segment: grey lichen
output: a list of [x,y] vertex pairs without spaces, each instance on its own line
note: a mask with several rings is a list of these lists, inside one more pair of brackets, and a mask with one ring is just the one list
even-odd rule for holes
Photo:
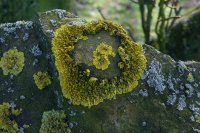
[[38,44],[36,45],[34,45],[30,50],[31,53],[35,56],[39,56],[43,53],[42,52],[39,47]]
[[200,92],[197,92],[197,97],[200,98]]
[[188,69],[186,65],[185,65],[183,61],[179,61],[177,62],[178,64],[178,71],[182,74],[186,71],[188,71]]
[[59,18],[61,19],[65,17],[65,15],[66,11],[64,10],[59,9],[55,9],[55,10],[57,13]]
[[147,89],[140,89],[139,92],[140,95],[144,97],[147,97],[148,95]]
[[4,37],[0,37],[0,44],[6,43],[5,42],[5,38]]
[[177,98],[175,93],[171,94],[168,96],[167,102],[167,105],[174,105],[176,101]]
[[189,108],[193,113],[195,115],[200,116],[200,108],[194,105],[195,104],[191,104],[190,103]]
[[[162,74],[162,65],[155,59],[151,62],[150,67],[150,68],[147,72],[146,70],[144,75],[148,78],[147,80],[147,84],[148,82],[149,87],[153,87],[154,88],[156,93],[159,92],[161,94],[163,94],[164,89],[165,91],[166,86],[164,84],[164,80],[165,82],[164,76]],[[143,78],[144,80],[144,77]]]
[[24,100],[26,97],[23,95],[21,95],[20,98],[20,100]]
[[22,21],[18,21],[15,23],[9,23],[1,24],[0,26],[0,30],[1,28],[3,32],[4,30],[5,34],[3,35],[8,36],[10,34],[16,34],[17,30],[22,28],[23,25],[26,29],[27,30],[34,28],[33,27],[33,22],[31,21],[26,21],[28,22]]
[[178,104],[177,108],[180,112],[181,111],[186,107],[186,99],[185,95],[181,95],[178,100]]
[[198,88],[196,87],[200,86],[196,83],[194,85],[194,87]]
[[200,133],[200,129],[194,128],[193,126],[193,131],[197,133]]
[[54,27],[58,26],[57,25],[56,21],[54,20],[50,20],[51,25]]
[[16,27],[11,27],[7,26],[9,27],[4,27],[3,30],[5,32],[8,34],[15,33],[16,31]]
[[34,59],[32,63],[33,66],[37,65],[39,61],[38,59]]
[[62,108],[63,106],[63,100],[64,100],[62,95],[59,95],[61,94],[57,91],[54,91],[55,96],[57,100],[57,106],[58,108]]
[[173,80],[172,82],[172,77],[173,76],[169,75],[167,80],[168,88],[170,91],[175,92],[174,85]]
[[54,31],[52,30],[47,30],[45,31],[53,37],[54,35]]
[[33,27],[33,22],[31,21],[27,21],[25,26],[26,30],[32,29]]
[[27,41],[29,38],[29,33],[25,33],[23,37],[23,41]]
[[142,122],[142,126],[144,127],[148,125],[147,124],[144,120],[144,122]]
[[189,98],[190,97],[193,95],[194,89],[191,84],[186,83],[185,86],[187,90],[185,92]]

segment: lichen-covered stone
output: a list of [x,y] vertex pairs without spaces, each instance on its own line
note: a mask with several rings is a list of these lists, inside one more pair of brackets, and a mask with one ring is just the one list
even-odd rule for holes
[[[56,30],[54,38],[52,42],[53,45],[52,50],[54,54],[55,58],[55,63],[59,73],[59,77],[62,90],[64,97],[72,99],[73,104],[78,105],[89,106],[96,105],[103,101],[103,100],[111,98],[117,94],[127,93],[133,90],[137,86],[138,82],[142,75],[146,65],[146,59],[144,55],[142,46],[133,42],[127,35],[127,34],[122,27],[118,25],[108,21],[99,20],[97,21],[92,21],[85,24],[79,25],[63,25],[60,29]],[[103,31],[109,33],[108,36],[111,36],[111,38],[119,38],[119,42],[112,44],[107,40],[103,38],[99,38],[100,43],[94,42],[93,34],[95,35],[100,33]],[[120,72],[116,76],[109,78],[103,77],[98,73],[104,73],[104,76],[108,76],[103,71],[111,71],[109,69]],[[84,55],[82,51],[87,51],[85,50],[89,49],[87,55]],[[125,67],[119,67],[117,63],[122,63]],[[77,48],[77,44],[80,42],[82,46]],[[88,69],[89,69],[90,74],[86,74]]]
[[[105,100],[97,105],[90,107],[76,106],[72,104],[73,100],[64,98],[61,90],[60,83],[53,56],[51,50],[52,33],[62,25],[64,24],[75,25],[81,25],[86,23],[86,21],[72,14],[62,10],[47,11],[49,12],[40,13],[39,18],[34,21],[20,21],[13,23],[0,24],[0,56],[2,57],[4,52],[15,47],[20,51],[24,52],[25,60],[25,66],[22,72],[17,76],[5,76],[0,71],[0,103],[9,102],[11,107],[16,107],[24,109],[19,116],[18,115],[16,121],[20,127],[20,131],[31,133],[38,133],[41,126],[42,115],[46,110],[59,109],[64,110],[67,116],[67,121],[72,133],[91,133],[102,132],[106,133],[157,132],[167,133],[172,132],[197,132],[200,130],[198,120],[199,114],[198,112],[200,107],[199,103],[200,97],[200,63],[192,61],[175,61],[170,57],[147,45],[142,45],[147,62],[146,69],[142,77],[142,80],[138,80],[138,85],[132,92],[121,95],[117,95],[110,99]],[[120,72],[126,66],[123,62],[119,60],[118,49],[120,39],[111,36],[109,32],[103,31],[102,32],[84,36],[82,40],[77,41],[76,46],[72,55],[77,65],[83,63],[93,65],[91,58],[75,58],[75,53],[78,57],[82,54],[86,57],[93,57],[93,52],[100,43],[104,40],[106,44],[112,46],[112,51],[116,53],[115,57],[110,56],[110,65],[106,70],[102,71],[89,68],[82,67],[82,73],[87,77],[90,84],[94,84],[101,79],[111,79],[116,76],[121,74]],[[33,74],[39,71],[47,71],[51,76],[52,84],[42,91],[38,90],[33,79]],[[38,56],[34,56],[30,50],[36,45],[42,53]],[[23,123],[31,124],[28,130],[22,127]],[[29,34],[28,40],[23,40],[25,33]],[[191,72],[193,80],[187,78]],[[114,67],[110,67],[115,61],[120,63],[115,63]],[[120,48],[120,51],[123,55],[123,49]],[[51,34],[47,33],[47,30],[51,31]],[[123,59],[128,59],[126,55]],[[156,87],[156,85],[161,86],[161,88]],[[119,68],[117,69],[110,69],[112,68]],[[95,44],[95,46],[90,49]]]

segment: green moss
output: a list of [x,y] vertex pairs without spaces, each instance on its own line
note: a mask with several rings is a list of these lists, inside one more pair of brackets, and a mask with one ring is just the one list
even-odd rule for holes
[[18,50],[14,48],[15,49],[11,49],[4,53],[3,56],[0,61],[0,67],[2,68],[3,72],[4,75],[13,74],[13,75],[17,75],[23,70],[24,64],[24,53],[19,51]]
[[[96,105],[103,101],[103,100],[111,98],[117,94],[127,93],[133,90],[137,86],[138,82],[142,75],[146,66],[146,59],[144,55],[142,46],[132,41],[128,36],[124,29],[119,25],[113,23],[109,21],[99,20],[97,21],[92,21],[83,25],[63,25],[55,31],[55,36],[52,42],[53,45],[52,50],[54,54],[55,58],[55,62],[57,69],[59,73],[59,77],[62,90],[64,97],[72,99],[72,103],[75,105],[91,106]],[[83,36],[88,36],[87,40],[95,44],[83,45],[89,48],[89,49],[95,47],[95,48],[92,52],[92,56],[87,57],[82,53],[81,53],[79,48],[76,48],[78,43],[81,41],[85,41]],[[109,32],[108,36],[114,37],[119,40],[119,44],[110,44],[104,42],[106,38],[94,39],[93,41],[92,35],[98,34],[103,31]],[[108,78],[104,78],[107,76],[101,76],[100,73],[107,72],[114,70],[110,73],[115,73],[118,68],[120,72],[115,76]],[[117,60],[116,69],[113,62],[110,61]],[[95,41],[100,41],[100,43],[96,44]],[[87,51],[87,48],[81,51]]]
[[51,85],[52,82],[51,81],[50,77],[47,72],[43,72],[39,71],[40,72],[35,73],[33,76],[35,83],[40,90],[41,90],[50,85]]
[[71,131],[68,127],[68,124],[66,122],[66,116],[64,112],[65,111],[60,111],[50,110],[52,111],[48,111],[43,113],[42,124],[40,129],[40,133],[71,133]]
[[8,103],[4,103],[0,104],[0,132],[3,133],[16,133],[19,129],[18,123],[14,120],[10,118],[13,116],[18,116],[21,112],[23,110],[19,109],[14,109],[10,108],[10,104]]

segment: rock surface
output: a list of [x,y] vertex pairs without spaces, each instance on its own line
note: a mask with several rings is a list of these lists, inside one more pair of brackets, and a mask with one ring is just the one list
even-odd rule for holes
[[200,39],[200,24],[199,26],[200,20],[200,10],[198,9],[194,10],[191,11],[191,12],[184,16],[180,19],[176,21],[176,22],[170,31],[169,34],[168,42],[167,47],[168,50],[170,55],[177,60],[177,59],[186,60],[193,60],[200,61],[199,54],[200,56],[200,47],[199,43]]
[[[54,10],[39,14],[35,22],[29,21],[27,22],[19,21],[15,23],[0,24],[0,56],[2,57],[3,53],[9,49],[15,47],[25,53],[25,66],[22,72],[17,76],[4,76],[2,70],[0,72],[0,103],[5,102],[15,103],[18,108],[23,108],[22,114],[17,119],[21,126],[25,123],[30,124],[30,128],[24,130],[25,132],[32,133],[38,133],[41,124],[42,112],[53,109],[60,109],[64,110],[68,116],[68,123],[73,133],[134,133],[132,132],[141,133],[150,133],[148,132],[159,133],[198,132],[200,129],[200,123],[198,123],[197,119],[200,115],[200,63],[192,61],[184,62],[180,61],[176,62],[170,56],[166,55],[147,45],[143,45],[145,51],[145,55],[148,61],[146,69],[136,90],[126,94],[120,95],[90,108],[86,108],[81,106],[75,106],[71,105],[71,101],[62,97],[61,89],[59,83],[58,75],[54,63],[54,59],[51,50],[51,42],[55,29],[61,25],[66,23],[71,24],[76,24],[85,23],[86,21],[74,15],[63,10]],[[52,85],[41,91],[36,86],[33,79],[33,74],[38,71],[47,71],[52,78]]]

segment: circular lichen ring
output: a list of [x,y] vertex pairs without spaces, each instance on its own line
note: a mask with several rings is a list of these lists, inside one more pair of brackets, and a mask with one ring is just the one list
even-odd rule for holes
[[147,60],[145,58],[142,45],[133,42],[122,27],[109,21],[101,20],[96,21],[92,21],[85,24],[77,25],[63,25],[55,31],[55,36],[52,42],[53,45],[52,50],[55,57],[55,61],[56,67],[59,73],[60,83],[64,97],[71,99],[73,104],[76,105],[91,106],[96,105],[106,99],[109,99],[118,94],[127,93],[133,90],[138,85],[138,81],[141,77],[145,69]]

